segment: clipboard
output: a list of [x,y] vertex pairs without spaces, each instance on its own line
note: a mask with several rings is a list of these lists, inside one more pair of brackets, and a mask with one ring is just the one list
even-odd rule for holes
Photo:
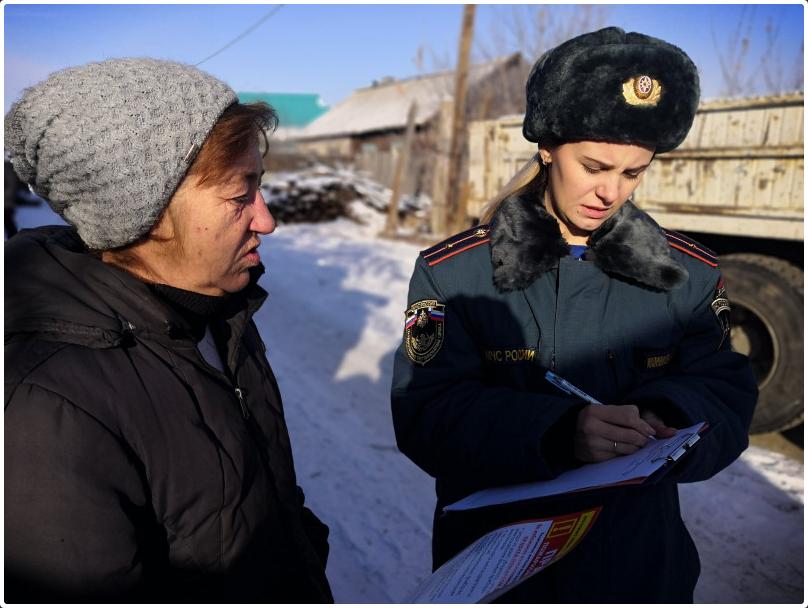
[[510,503],[627,485],[655,484],[672,466],[690,452],[710,427],[706,422],[700,422],[690,427],[679,430],[673,438],[651,440],[641,449],[634,454],[613,458],[607,461],[585,465],[565,472],[553,479],[535,482],[490,488],[478,491],[456,502],[444,507],[443,512],[460,511]]

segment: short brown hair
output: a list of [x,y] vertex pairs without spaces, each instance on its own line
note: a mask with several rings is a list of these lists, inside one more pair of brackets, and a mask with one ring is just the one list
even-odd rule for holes
[[187,176],[197,176],[198,185],[222,179],[226,176],[230,162],[242,153],[261,136],[266,137],[266,131],[272,131],[277,127],[278,119],[276,112],[271,106],[263,102],[257,102],[248,104],[234,103],[225,110],[210,132],[199,153],[188,171]]

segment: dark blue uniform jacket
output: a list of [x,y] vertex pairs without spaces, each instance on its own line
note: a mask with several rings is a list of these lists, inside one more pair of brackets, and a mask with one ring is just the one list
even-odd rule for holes
[[[466,231],[421,253],[411,280],[404,342],[396,353],[392,397],[394,423],[399,449],[436,480],[437,504],[433,542],[435,569],[486,531],[513,521],[575,511],[595,504],[604,507],[594,527],[574,551],[502,598],[509,601],[603,602],[691,602],[700,567],[696,549],[680,517],[677,483],[705,480],[733,462],[745,448],[757,391],[747,358],[731,351],[720,269],[713,253],[681,234],[665,231],[630,202],[592,234],[585,260],[572,258],[555,221],[545,210],[515,198],[501,205],[492,223]],[[680,427],[707,420],[712,431],[656,485],[616,488],[563,497],[442,515],[441,507],[485,487],[551,478],[576,464],[572,454],[575,419],[584,403],[549,386],[543,377],[549,368],[606,404],[634,404],[654,409],[668,425]]]

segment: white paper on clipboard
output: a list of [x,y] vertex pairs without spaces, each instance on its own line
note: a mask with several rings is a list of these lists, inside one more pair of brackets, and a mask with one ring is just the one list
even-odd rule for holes
[[671,438],[652,440],[634,454],[615,458],[607,461],[582,466],[566,472],[551,480],[484,489],[445,507],[443,511],[458,511],[514,502],[616,485],[641,484],[653,474],[667,463],[676,461],[698,441],[708,425],[703,421],[690,427],[680,430]]

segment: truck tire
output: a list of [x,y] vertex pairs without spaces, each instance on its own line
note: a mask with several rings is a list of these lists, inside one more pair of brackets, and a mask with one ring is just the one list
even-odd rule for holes
[[787,430],[802,422],[804,413],[803,392],[803,333],[804,329],[803,310],[803,271],[781,259],[755,254],[732,254],[721,257],[720,266],[731,305],[731,337],[733,349],[749,356],[757,380],[760,393],[750,431],[753,434]]

